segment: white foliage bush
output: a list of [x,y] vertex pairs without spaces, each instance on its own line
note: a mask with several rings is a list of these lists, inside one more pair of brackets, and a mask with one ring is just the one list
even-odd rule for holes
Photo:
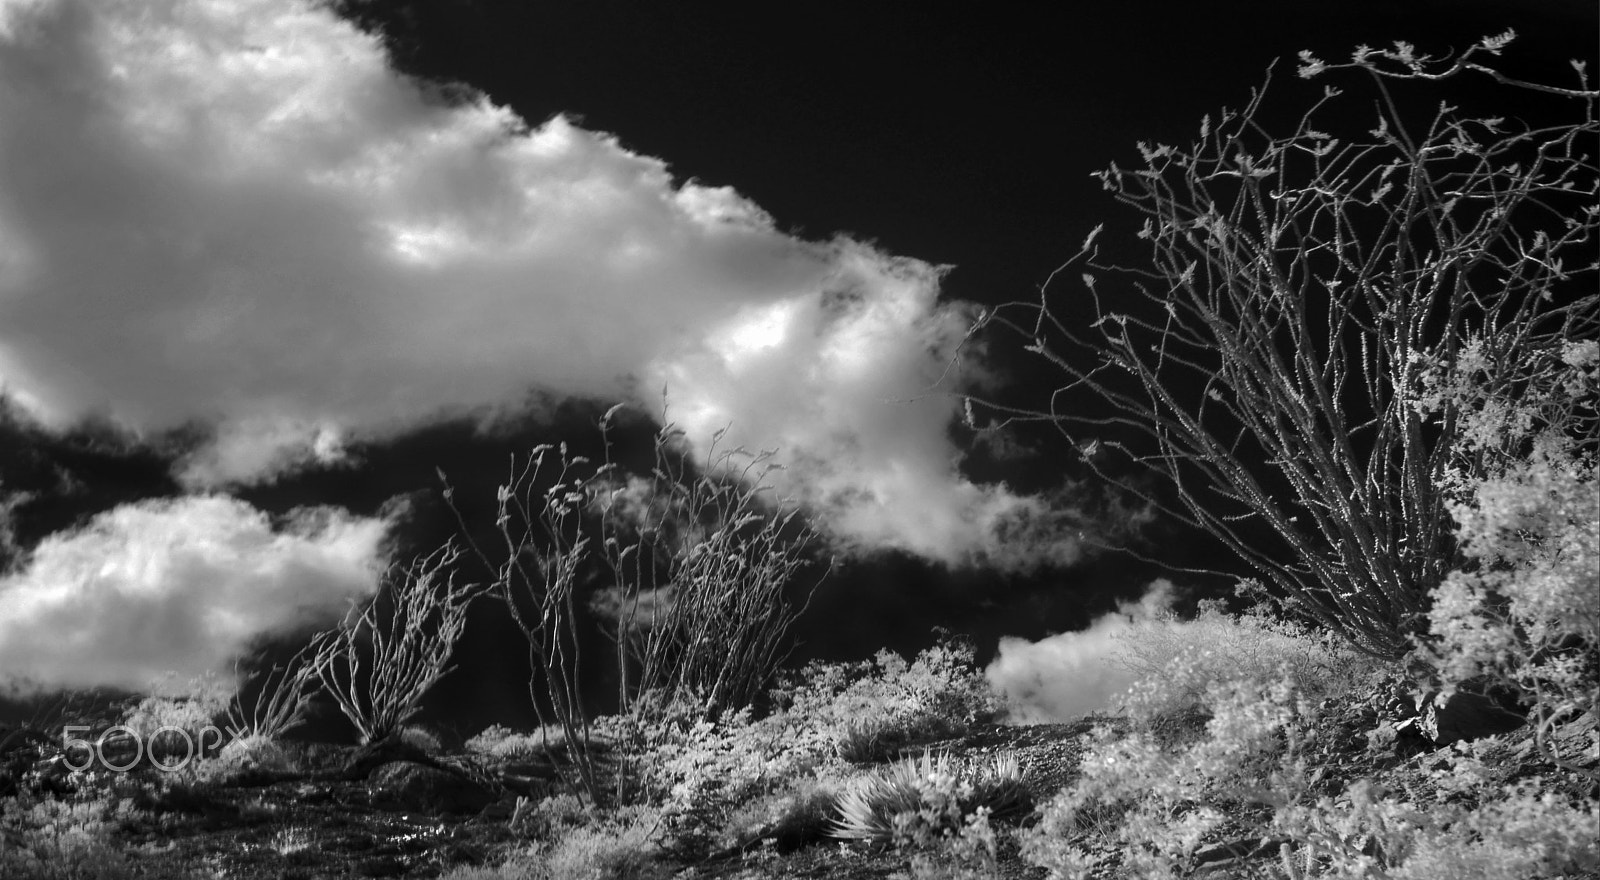
[[1545,780],[1535,777],[1502,791],[1474,808],[1454,803],[1416,803],[1386,793],[1369,779],[1358,782],[1337,798],[1323,797],[1314,803],[1291,805],[1277,811],[1271,830],[1293,842],[1279,850],[1285,872],[1290,878],[1389,878],[1393,880],[1436,880],[1441,877],[1468,880],[1519,880],[1560,876],[1600,868],[1600,840],[1595,833],[1600,813],[1594,804],[1576,805],[1545,789]]
[[1117,661],[1140,676],[1118,702],[1118,710],[1143,724],[1205,710],[1208,691],[1217,686],[1232,687],[1241,682],[1268,683],[1287,680],[1308,698],[1320,698],[1348,690],[1370,667],[1370,662],[1328,634],[1318,635],[1302,624],[1274,617],[1258,608],[1238,616],[1226,614],[1220,603],[1204,602],[1194,620],[1182,621],[1171,613],[1135,623],[1129,630],[1114,637],[1119,643]]
[[1285,679],[1272,684],[1241,678],[1212,683],[1201,700],[1209,717],[1203,738],[1177,747],[1162,743],[1153,731],[1139,726],[1122,736],[1111,725],[1100,725],[1090,732],[1078,779],[1043,807],[1039,824],[1024,835],[1024,854],[1032,863],[1049,869],[1054,878],[1089,878],[1116,864],[1142,878],[1177,877],[1192,869],[1202,844],[1231,822],[1240,831],[1254,814],[1258,820],[1271,816],[1265,805],[1300,801],[1313,784],[1307,758],[1318,732],[1319,712]]
[[1411,791],[1390,792],[1371,778],[1362,778],[1330,795],[1323,781],[1328,753],[1328,720],[1322,707],[1303,698],[1290,683],[1235,682],[1212,686],[1204,700],[1211,717],[1200,740],[1175,746],[1161,742],[1151,730],[1136,728],[1124,736],[1104,724],[1089,735],[1080,777],[1041,810],[1041,822],[1023,834],[1023,856],[1055,877],[1083,880],[1117,870],[1138,878],[1179,878],[1196,870],[1204,845],[1225,841],[1280,841],[1280,862],[1273,877],[1387,880],[1457,877],[1490,880],[1526,880],[1600,868],[1600,806],[1560,795],[1546,778],[1534,777],[1509,784],[1504,742],[1461,743],[1431,764],[1421,788],[1437,794],[1423,799]]
[[659,815],[647,809],[628,808],[617,811],[605,819],[594,824],[573,829],[561,837],[543,857],[542,873],[536,872],[530,876],[562,880],[664,880],[672,875],[672,869],[656,861],[661,849],[659,841],[661,823]]
[[469,753],[502,760],[527,758],[542,754],[550,749],[561,747],[564,741],[564,733],[558,725],[551,725],[529,732],[517,731],[502,725],[494,724],[464,742],[464,749]]
[[144,697],[127,712],[122,722],[138,739],[146,750],[154,755],[196,755],[202,751],[220,746],[224,738],[221,731],[215,727],[233,696],[232,687],[211,675],[180,683],[170,677],[159,684],[157,693]]
[[0,800],[0,877],[16,880],[103,880],[131,876],[133,871],[126,853],[111,838],[119,824],[140,817],[131,800],[123,798],[73,799],[15,797]]
[[737,805],[781,785],[786,778],[807,773],[815,764],[814,755],[788,747],[782,718],[752,722],[748,709],[726,714],[714,721],[704,717],[697,707],[677,703],[650,708],[642,706],[632,715],[600,717],[595,723],[595,738],[610,742],[620,751],[622,798],[658,806],[673,831],[699,839],[714,831]]
[[[811,665],[774,694],[774,711],[758,720],[748,708],[709,719],[700,705],[642,695],[630,713],[596,718],[591,736],[610,750],[613,802],[641,804],[660,811],[659,840],[676,851],[692,853],[723,844],[751,821],[746,806],[797,789],[831,790],[845,773],[838,754],[865,731],[884,747],[897,747],[915,739],[954,734],[999,710],[999,700],[974,664],[969,646],[945,643],[927,649],[909,661],[885,650],[869,663]],[[468,742],[469,750],[495,755],[533,744],[529,738],[494,728]]]
[[1001,698],[974,665],[974,652],[969,645],[946,641],[922,651],[909,662],[890,651],[880,651],[871,662],[852,664],[810,664],[789,685],[775,692],[789,727],[790,748],[831,752],[856,761],[871,761],[891,756],[899,747],[921,740],[959,734],[976,722],[993,718],[1004,706]]
[[[1444,475],[1454,494],[1450,509],[1467,563],[1435,590],[1429,617],[1430,633],[1420,652],[1443,679],[1446,693],[1463,681],[1484,679],[1519,693],[1541,725],[1600,708],[1600,604],[1594,596],[1600,577],[1600,481],[1597,477],[1597,393],[1600,389],[1600,342],[1572,342],[1515,364],[1495,363],[1479,340],[1471,340],[1459,355],[1453,371],[1427,363],[1423,383],[1430,392],[1417,404],[1428,411],[1451,411],[1464,427],[1463,439]],[[1590,741],[1591,753],[1600,758],[1600,742]]]
[[[1128,634],[1124,658],[1142,677],[1122,702],[1134,723],[1125,734],[1105,724],[1090,735],[1079,778],[1042,809],[1040,823],[1024,835],[1024,855],[1055,878],[1089,878],[1115,871],[1142,878],[1181,877],[1195,871],[1203,845],[1230,840],[1276,843],[1276,865],[1254,865],[1274,877],[1518,880],[1600,870],[1600,807],[1592,784],[1600,774],[1600,735],[1591,730],[1574,745],[1556,746],[1556,728],[1600,709],[1600,474],[1600,342],[1570,339],[1533,349],[1468,337],[1449,358],[1416,355],[1414,407],[1431,417],[1453,420],[1456,436],[1440,475],[1462,560],[1430,593],[1426,632],[1416,636],[1415,673],[1438,680],[1442,699],[1461,686],[1509,689],[1531,711],[1535,755],[1500,736],[1459,743],[1410,768],[1403,785],[1388,789],[1379,762],[1396,758],[1375,735],[1365,756],[1371,775],[1346,783],[1324,776],[1340,745],[1329,739],[1332,717],[1357,692],[1363,670],[1350,653],[1303,630],[1258,614],[1233,619],[1210,607],[1192,624],[1152,621]],[[1187,738],[1160,737],[1157,722],[1187,714],[1207,717],[1204,731]]]
[[536,842],[515,853],[501,863],[490,867],[459,867],[443,875],[444,880],[664,880],[674,875],[674,869],[661,861],[660,831],[662,824],[659,811],[640,807],[624,807],[600,815],[591,811],[583,812],[580,822],[563,827],[558,841]]

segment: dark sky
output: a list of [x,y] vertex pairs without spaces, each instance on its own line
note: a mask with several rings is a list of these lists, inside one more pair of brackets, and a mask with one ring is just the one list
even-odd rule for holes
[[1242,104],[1272,64],[1287,109],[1323,88],[1295,77],[1296,54],[1306,49],[1327,60],[1343,60],[1356,45],[1386,46],[1399,39],[1440,54],[1512,27],[1520,33],[1507,62],[1570,82],[1566,58],[1596,56],[1598,12],[1586,0],[1360,0],[1324,4],[1239,0],[1198,3],[1136,2],[988,7],[910,2],[806,4],[780,13],[749,4],[593,2],[552,4],[494,0],[350,1],[349,11],[388,34],[403,68],[430,78],[466,82],[535,122],[563,112],[669,163],[675,175],[738,188],[790,229],[818,238],[845,231],[876,241],[889,251],[955,267],[944,287],[954,297],[992,303],[1028,296],[1095,223],[1116,218],[1115,210],[1090,172],[1134,158],[1136,141],[1175,142],[1192,136],[1202,115]]
[[[1406,40],[1441,54],[1512,27],[1522,36],[1506,54],[1505,69],[1549,81],[1568,81],[1567,57],[1596,58],[1600,12],[1588,0],[1112,3],[1010,6],[898,2],[772,6],[741,4],[471,0],[342,0],[341,12],[382,35],[399,69],[435,84],[440,106],[480,91],[534,128],[562,113],[582,130],[612,134],[629,156],[586,141],[578,153],[593,164],[560,173],[655,193],[636,156],[665,161],[674,182],[733,188],[793,239],[820,243],[845,234],[891,255],[948,267],[937,302],[917,302],[918,326],[962,327],[964,305],[1026,300],[1096,224],[1130,220],[1090,175],[1112,162],[1136,161],[1135,141],[1183,141],[1207,113],[1242,103],[1276,60],[1270,114],[1294,114],[1323,88],[1293,76],[1299,49],[1338,61],[1357,45]],[[430,335],[383,327],[338,295],[410,280],[390,263],[345,265],[340,255],[369,242],[343,236],[359,209],[257,180],[249,151],[209,142],[157,169],[172,188],[143,187],[139,160],[108,152],[79,164],[51,138],[83,144],[73,113],[76,70],[47,27],[33,50],[0,45],[0,76],[35,77],[48,87],[0,92],[0,105],[42,113],[35,127],[0,125],[0,154],[18,170],[0,181],[0,258],[8,223],[45,241],[80,241],[53,273],[30,276],[0,259],[0,292],[20,291],[14,312],[0,295],[0,337],[0,379],[89,425],[5,423],[0,482],[31,494],[14,512],[22,548],[139,499],[193,497],[170,455],[229,440],[239,450],[281,428],[271,419],[251,421],[228,409],[235,396],[304,432],[307,419],[351,427],[355,466],[313,467],[227,488],[234,498],[275,517],[303,504],[328,504],[370,518],[397,496],[414,501],[409,540],[419,552],[452,531],[436,493],[435,467],[445,467],[464,498],[491,498],[509,456],[547,438],[582,440],[615,388],[582,375],[549,381],[559,404],[483,432],[469,418],[430,422],[428,407],[459,389],[439,375],[504,379],[469,354],[482,341],[488,362],[517,348],[514,320],[459,321],[406,287],[392,299],[440,324]],[[893,527],[852,526],[892,550],[844,556],[799,627],[800,656],[861,657],[882,646],[908,651],[928,644],[937,625],[971,633],[986,656],[1002,634],[1033,638],[1080,626],[1142,590],[1162,569],[1124,557],[1088,554],[1071,565],[952,565]],[[817,450],[847,451],[879,441],[912,446],[910,487],[892,507],[899,519],[939,503],[1010,481],[985,499],[1004,504],[1075,477],[1048,444],[1009,466],[972,454],[957,480],[938,472],[969,449],[947,411],[891,417],[842,439],[829,403],[819,405],[815,436],[774,413],[802,398],[762,409],[761,393],[711,385],[705,401],[731,400]],[[541,256],[529,284],[577,285],[532,319],[556,327],[529,344],[620,371],[640,367],[615,351],[657,351],[615,325],[648,334],[662,316],[629,314],[638,279],[619,281],[600,320],[562,325],[550,314],[584,313],[587,278]],[[739,283],[769,278],[733,258],[706,275],[695,261],[662,264],[682,314],[719,316],[740,307]],[[395,203],[481,219],[504,207],[456,151],[437,176],[462,185],[402,192]],[[337,115],[296,156],[315,164],[320,143],[355,143],[427,114],[410,107],[387,116],[378,97],[346,136]],[[1148,528],[1142,548],[1176,565],[1217,564],[1212,547],[1160,522]],[[804,277],[835,255],[796,257],[762,237],[740,260]],[[1000,341],[993,343],[1002,386],[1024,399],[1051,387]],[[648,211],[630,202],[566,245],[653,229]],[[506,701],[518,692],[469,675],[455,687],[457,703]],[[286,317],[250,302],[260,277],[300,298]],[[334,337],[337,354],[285,359],[277,339],[315,340]],[[456,280],[491,288],[516,274],[490,257]],[[91,291],[63,308],[38,295],[58,276]],[[335,333],[350,326],[384,339],[369,352],[341,346]],[[229,324],[271,326],[260,335],[216,331],[242,347],[208,346],[206,334]],[[132,120],[163,137],[161,99]],[[1226,585],[1173,575],[1192,599]],[[1094,507],[1092,490],[1066,487],[1080,513]],[[894,469],[867,455],[852,479]],[[465,663],[490,663],[494,651],[480,638]],[[189,216],[170,231],[150,231],[151,217]],[[788,289],[776,281],[752,301],[780,302]],[[485,404],[524,392],[514,384],[485,394]],[[147,272],[145,301],[121,292]],[[165,289],[187,285],[199,293],[167,302]],[[393,375],[394,400],[368,400]],[[699,302],[694,284],[730,287]],[[44,95],[73,112],[43,113]],[[232,374],[230,364],[254,360],[259,370]],[[883,393],[869,382],[850,405]],[[1446,93],[1469,98],[1479,87],[1453,85]],[[157,318],[178,314],[184,334]],[[893,372],[912,358],[883,356]],[[843,406],[845,425],[866,411]],[[927,350],[948,353],[934,333]]]

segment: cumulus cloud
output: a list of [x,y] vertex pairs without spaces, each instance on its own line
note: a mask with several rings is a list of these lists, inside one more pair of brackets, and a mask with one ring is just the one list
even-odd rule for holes
[[730,421],[748,446],[783,449],[794,494],[824,511],[824,526],[846,546],[896,548],[944,560],[1070,561],[1076,552],[1052,504],[961,479],[949,432],[951,399],[918,396],[940,378],[970,315],[938,297],[938,269],[851,241],[807,242],[781,233],[761,209],[729,188],[674,181],[665,164],[558,117],[533,127],[487,100],[450,98],[391,71],[380,45],[317,4],[271,0],[0,0],[0,387],[52,426],[96,412],[145,431],[206,423],[215,440],[179,464],[179,477],[196,489],[267,479],[308,462],[337,461],[346,440],[377,440],[440,417],[522,406],[532,392],[652,404],[665,382],[692,441],[702,445]]
[[183,456],[176,466],[178,481],[189,487],[213,487],[259,481],[311,464],[327,467],[349,462],[340,427],[332,424],[310,424],[291,417],[276,418],[242,415],[227,420],[216,426],[209,442]]
[[724,428],[726,444],[786,450],[787,469],[773,477],[779,488],[824,514],[820,522],[844,543],[864,548],[892,548],[953,564],[977,562],[1000,567],[1029,567],[1045,562],[1070,565],[1081,551],[1067,510],[1043,498],[1018,496],[1002,485],[981,485],[955,477],[959,456],[947,433],[960,408],[952,395],[923,393],[944,381],[974,316],[965,307],[938,303],[938,270],[915,260],[887,260],[858,245],[840,246],[834,273],[818,291],[740,309],[683,349],[652,362],[647,375],[671,388],[671,418],[702,446]]
[[215,495],[128,504],[100,515],[80,529],[50,536],[33,549],[24,566],[0,579],[0,683],[10,689],[64,689],[103,686],[142,690],[169,672],[186,679],[231,670],[231,663],[263,639],[338,620],[352,601],[374,593],[381,573],[381,547],[388,529],[386,522],[319,508],[299,511],[276,530],[265,514],[240,501]]
[[1135,673],[1118,660],[1123,638],[1136,627],[1167,618],[1175,596],[1174,584],[1162,577],[1150,583],[1140,601],[1120,604],[1117,612],[1097,617],[1086,630],[1059,634],[1034,642],[1012,637],[1001,638],[998,655],[985,672],[990,683],[1009,698],[1013,719],[1022,723],[1066,722],[1112,707],[1114,698],[1134,683]]

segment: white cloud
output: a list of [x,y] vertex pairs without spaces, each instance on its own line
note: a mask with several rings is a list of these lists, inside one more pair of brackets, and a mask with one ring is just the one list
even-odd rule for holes
[[348,462],[340,429],[332,424],[308,424],[289,418],[276,419],[242,416],[222,422],[211,441],[185,456],[177,465],[177,475],[181,483],[194,489],[265,480],[311,463],[327,466]]
[[990,683],[1009,698],[1013,720],[1023,723],[1068,722],[1093,712],[1111,709],[1115,698],[1133,684],[1136,674],[1119,659],[1123,639],[1139,625],[1148,626],[1159,620],[1163,626],[1183,626],[1167,617],[1174,597],[1174,585],[1163,577],[1152,582],[1138,602],[1120,604],[1117,612],[1097,617],[1086,630],[1057,634],[1034,642],[1012,637],[1001,638],[998,655],[985,672]]
[[820,290],[740,310],[679,351],[653,362],[648,374],[670,388],[671,418],[704,448],[716,431],[729,428],[724,444],[787,450],[788,469],[775,477],[781,489],[825,514],[821,523],[848,546],[897,549],[956,565],[976,561],[1004,567],[1027,567],[1045,560],[1069,564],[1080,552],[1063,515],[1042,499],[1017,496],[1002,486],[981,486],[955,476],[959,456],[946,433],[960,406],[952,395],[927,392],[939,385],[974,317],[966,307],[938,302],[938,270],[915,260],[890,261],[858,245],[843,243],[836,247],[836,270]]
[[240,501],[214,495],[128,504],[98,516],[81,529],[51,536],[35,547],[24,565],[0,582],[0,686],[49,689],[112,686],[141,691],[169,671],[183,678],[230,672],[232,662],[263,638],[338,620],[352,601],[372,594],[381,573],[381,546],[388,528],[385,522],[323,509],[301,511],[286,527],[275,531],[265,515]]
[[1045,501],[962,480],[947,430],[955,412],[950,398],[915,398],[939,378],[969,317],[963,306],[939,301],[937,269],[853,242],[811,243],[783,235],[759,208],[729,188],[674,183],[664,163],[558,117],[534,128],[485,100],[453,105],[390,69],[378,43],[316,5],[273,0],[0,0],[0,386],[52,426],[99,412],[146,431],[199,422],[215,426],[217,441],[180,464],[180,478],[196,488],[266,479],[305,462],[337,457],[341,441],[378,439],[442,416],[523,406],[531,390],[652,406],[665,380],[690,439],[702,446],[729,421],[748,446],[783,449],[794,493],[825,511],[824,527],[850,547],[893,547],[947,561],[1072,559],[1077,545],[1059,537],[1059,512]]

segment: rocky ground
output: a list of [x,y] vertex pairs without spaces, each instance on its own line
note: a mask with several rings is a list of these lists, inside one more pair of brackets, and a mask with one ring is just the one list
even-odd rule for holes
[[[0,733],[0,795],[26,800],[29,792],[100,790],[131,799],[135,810],[112,831],[111,839],[127,858],[129,877],[191,877],[261,880],[366,877],[434,878],[463,866],[493,866],[535,838],[518,814],[556,786],[554,764],[538,760],[488,762],[400,743],[364,748],[317,745],[295,747],[287,762],[294,770],[249,767],[206,781],[144,767],[127,773],[69,774],[61,769],[63,753],[46,738],[17,730]],[[807,878],[850,880],[904,876],[909,860],[904,853],[826,839],[814,831],[797,837],[773,832],[705,857],[679,860],[661,877],[784,880]],[[1080,736],[1091,724],[1028,726],[981,725],[962,736],[914,746],[910,751],[947,751],[959,758],[984,758],[1008,752],[1020,758],[1031,794],[1042,801],[1072,779],[1081,753]],[[1415,735],[1378,768],[1353,741],[1345,766],[1329,768],[1341,776],[1401,775],[1426,764],[1436,746]],[[1262,855],[1244,841],[1213,847],[1197,877],[1251,876]],[[1001,846],[1004,878],[1039,878],[1044,872],[1026,866],[1008,839]]]
[[[459,866],[489,866],[530,840],[515,820],[520,799],[536,798],[554,785],[554,766],[536,761],[492,765],[397,744],[378,749],[316,745],[298,748],[291,756],[295,771],[251,769],[204,782],[144,767],[125,773],[68,774],[61,767],[64,756],[46,739],[2,731],[11,797],[29,789],[67,794],[87,786],[130,798],[137,811],[111,834],[138,876],[189,876],[255,880],[373,877],[434,878]],[[685,878],[884,878],[907,868],[902,854],[814,837],[797,840],[758,839],[680,867]],[[1078,735],[1087,724],[1018,727],[985,724],[963,737],[917,746],[974,758],[1013,751],[1028,770],[1030,787],[1041,797],[1060,787],[1075,767]],[[1006,876],[1038,876],[1024,869],[1013,852]]]

